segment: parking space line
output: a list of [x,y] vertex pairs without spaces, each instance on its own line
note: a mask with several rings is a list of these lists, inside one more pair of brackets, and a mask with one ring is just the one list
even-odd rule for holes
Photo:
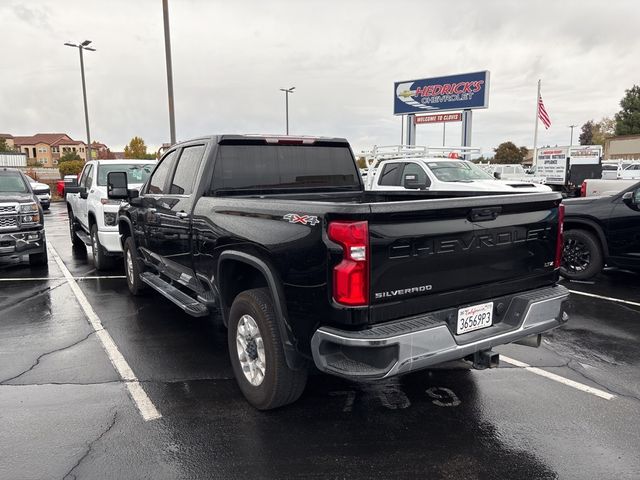
[[502,355],[500,355],[500,360],[510,364],[514,366],[522,368],[532,373],[555,381],[587,393],[597,396],[606,400],[612,400],[617,396],[604,391],[569,379],[561,376],[536,367],[533,367],[528,364],[512,358]]
[[[59,276],[55,277],[51,276],[49,277],[35,277],[13,278],[0,278],[0,282],[25,281],[38,281],[53,280],[57,280],[68,279],[64,276]],[[119,275],[117,276],[71,276],[75,280],[101,279],[123,279],[127,278],[123,275]]]
[[161,415],[144,390],[136,376],[124,357],[121,353],[110,335],[103,326],[102,322],[90,304],[86,297],[52,245],[48,244],[49,252],[61,270],[76,297],[90,324],[94,330],[112,364],[126,385],[130,395],[144,420],[147,421],[158,419],[162,417]]
[[569,290],[570,293],[580,295],[606,300],[619,303],[631,305],[640,307],[640,303],[611,297],[603,296],[595,294],[573,290]]

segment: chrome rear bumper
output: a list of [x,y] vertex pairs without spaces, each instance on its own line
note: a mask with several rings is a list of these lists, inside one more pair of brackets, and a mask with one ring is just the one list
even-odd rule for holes
[[[359,331],[349,331],[328,327],[321,327],[313,334],[311,345],[315,364],[321,371],[348,378],[379,379],[414,371],[445,362],[464,358],[477,352],[513,342],[529,336],[541,333],[556,327],[567,321],[564,305],[569,295],[568,289],[558,285],[528,292],[510,297],[508,305],[496,324],[490,327],[461,335],[454,335],[450,326],[444,319],[457,309],[431,313],[374,326],[370,329]],[[500,299],[494,299],[497,304]]]

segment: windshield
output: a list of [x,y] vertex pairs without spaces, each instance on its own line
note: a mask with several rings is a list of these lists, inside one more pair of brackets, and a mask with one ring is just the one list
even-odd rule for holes
[[22,178],[19,173],[15,172],[8,171],[0,172],[0,193],[29,193],[28,187]]
[[487,173],[477,166],[469,162],[460,160],[454,161],[431,161],[426,163],[438,180],[446,182],[468,182],[476,180],[494,180],[493,176]]
[[127,172],[127,180],[128,184],[144,184],[155,166],[155,163],[150,163],[148,164],[111,164],[105,165],[101,164],[98,169],[98,175],[97,184],[100,186],[106,186],[108,173],[113,172],[120,172],[124,171]]

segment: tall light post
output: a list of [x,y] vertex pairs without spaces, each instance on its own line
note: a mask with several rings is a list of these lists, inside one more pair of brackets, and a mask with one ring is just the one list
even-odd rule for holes
[[88,160],[92,160],[91,142],[88,115],[86,88],[83,57],[83,50],[96,51],[96,49],[88,46],[92,43],[91,40],[85,40],[77,45],[66,41],[64,45],[76,48],[79,50],[81,73],[82,85],[84,108],[87,142],[87,156]]
[[293,93],[295,86],[287,89],[283,88],[279,89],[285,93],[285,99],[286,119],[286,135],[289,135],[289,125],[288,104],[288,95]]
[[570,130],[571,128],[570,141],[570,145],[568,146],[572,146],[573,134],[573,132],[574,128],[578,125],[569,125]]
[[169,23],[168,0],[162,0],[163,8],[164,33],[165,45],[165,53],[167,77],[168,94],[169,112],[171,145],[176,144],[175,118],[174,107],[173,82],[172,73],[172,65],[171,52]]

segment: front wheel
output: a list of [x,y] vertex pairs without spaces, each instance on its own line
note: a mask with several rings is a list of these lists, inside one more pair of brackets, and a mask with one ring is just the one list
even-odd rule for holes
[[114,264],[114,258],[107,255],[105,249],[100,243],[98,233],[98,228],[96,224],[94,224],[91,229],[91,233],[92,253],[94,264],[96,270],[108,270],[113,268]]
[[248,402],[259,410],[268,410],[292,403],[298,399],[304,390],[307,378],[307,369],[293,370],[288,367],[286,361],[272,299],[266,287],[243,291],[235,298],[230,311],[228,334],[228,344],[230,359],[238,385]]
[[560,270],[561,275],[571,280],[586,280],[598,274],[602,269],[604,265],[604,259],[602,250],[599,241],[595,235],[590,232],[583,230],[575,229],[565,231],[562,259]]
[[48,263],[48,257],[47,248],[45,242],[43,251],[41,253],[33,254],[29,254],[29,264],[32,266],[46,266]]
[[141,295],[145,291],[146,284],[141,280],[140,275],[143,271],[143,267],[142,263],[138,257],[134,242],[132,237],[127,237],[124,243],[124,261],[127,284],[131,294],[135,296]]
[[84,242],[76,235],[77,224],[71,208],[68,209],[69,232],[72,245],[75,248],[85,247]]

